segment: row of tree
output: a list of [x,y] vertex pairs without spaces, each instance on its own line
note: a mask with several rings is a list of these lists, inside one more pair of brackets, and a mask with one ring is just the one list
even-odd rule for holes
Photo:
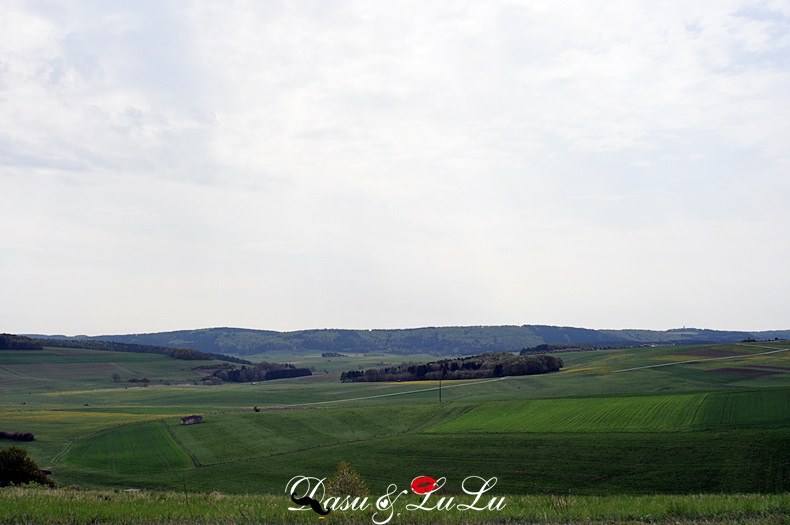
[[189,348],[172,348],[159,346],[124,343],[91,339],[33,339],[25,338],[40,346],[45,346],[69,348],[80,348],[104,351],[159,354],[182,360],[217,360],[241,364],[252,365],[250,361],[236,357],[213,353],[199,351]]
[[520,355],[524,355],[543,354],[557,352],[578,351],[589,350],[595,348],[593,347],[581,345],[555,344],[540,344],[533,347],[524,348],[520,351]]
[[0,350],[40,350],[43,348],[40,343],[28,337],[17,335],[4,333],[0,335]]
[[35,437],[33,433],[27,432],[9,432],[0,430],[0,439],[7,439],[19,441],[34,441]]
[[539,374],[557,371],[564,366],[563,359],[550,355],[517,355],[501,352],[497,352],[461,358],[442,360],[423,364],[405,363],[397,366],[375,369],[349,371],[341,373],[341,382],[410,381],[448,379],[472,379]]
[[261,362],[249,367],[244,365],[237,369],[232,369],[224,368],[217,370],[205,379],[210,381],[215,378],[225,382],[242,382],[265,381],[277,379],[300,377],[312,375],[312,371],[307,368],[298,368],[290,364],[285,364],[265,362]]

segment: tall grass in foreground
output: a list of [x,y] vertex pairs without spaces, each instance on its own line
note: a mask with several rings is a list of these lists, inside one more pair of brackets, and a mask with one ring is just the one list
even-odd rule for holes
[[[127,493],[62,489],[54,490],[12,487],[0,489],[0,524],[176,524],[319,523],[317,515],[310,511],[294,512],[286,510],[290,503],[286,496],[262,495],[186,494],[158,492]],[[572,496],[506,496],[507,507],[500,511],[406,511],[404,502],[399,502],[390,524],[435,523],[439,524],[482,523],[686,523],[690,524],[759,523],[777,524],[790,522],[790,493],[769,495],[748,494],[740,495]],[[370,510],[357,512],[333,512],[320,522],[324,524],[372,524],[372,504]]]

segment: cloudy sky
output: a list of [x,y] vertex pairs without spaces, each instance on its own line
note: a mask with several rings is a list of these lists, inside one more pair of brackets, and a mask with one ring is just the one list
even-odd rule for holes
[[607,328],[669,328],[683,325],[724,329],[790,329],[790,1],[422,2],[286,1],[215,2],[3,1],[0,11],[0,237],[0,331],[79,334],[121,333],[218,326],[276,329],[410,327],[432,325],[549,324]]

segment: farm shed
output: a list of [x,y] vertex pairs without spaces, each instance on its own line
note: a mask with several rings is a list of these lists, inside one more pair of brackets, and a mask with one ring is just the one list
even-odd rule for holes
[[186,425],[201,423],[203,422],[203,417],[199,415],[189,415],[191,416],[186,416],[181,418],[181,424]]

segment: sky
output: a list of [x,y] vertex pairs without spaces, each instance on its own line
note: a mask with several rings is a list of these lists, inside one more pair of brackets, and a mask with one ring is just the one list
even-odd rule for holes
[[0,16],[0,330],[13,333],[108,334],[228,326],[278,330],[520,324],[661,329],[686,326],[743,330],[790,329],[790,1],[415,1],[74,1],[4,0]]

